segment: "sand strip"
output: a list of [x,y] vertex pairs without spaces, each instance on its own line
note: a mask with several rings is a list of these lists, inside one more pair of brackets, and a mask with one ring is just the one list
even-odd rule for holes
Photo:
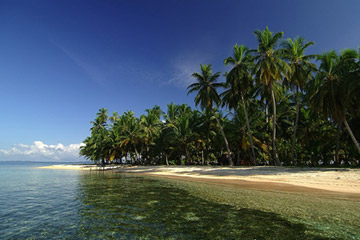
[[267,189],[302,192],[315,191],[330,191],[343,193],[360,194],[360,169],[338,168],[302,168],[280,167],[263,166],[251,167],[219,167],[197,166],[126,166],[120,165],[101,167],[94,165],[54,165],[39,168],[51,169],[82,170],[110,170],[121,173],[132,173],[156,176],[189,179],[205,182],[220,184],[228,184],[261,189]]
[[124,166],[107,166],[103,167],[95,165],[86,165],[74,164],[72,165],[62,164],[60,165],[54,165],[39,167],[38,168],[45,169],[49,169],[68,170],[80,170],[91,171],[91,170],[95,171],[112,170],[117,169],[122,167]]
[[323,168],[297,168],[275,167],[194,167],[185,166],[173,167],[160,166],[152,167],[148,166],[144,167],[139,167],[123,168],[115,171],[120,172],[133,173],[182,178],[188,178],[199,181],[205,181],[213,183],[233,184],[237,185],[248,186],[261,189],[269,189],[302,192],[308,191],[321,190],[345,193],[360,194],[360,169],[345,169]]

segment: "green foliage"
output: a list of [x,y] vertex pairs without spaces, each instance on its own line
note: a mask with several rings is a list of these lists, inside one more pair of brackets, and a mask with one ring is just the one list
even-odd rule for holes
[[[257,49],[249,49],[243,45],[234,45],[232,56],[226,58],[223,63],[232,68],[224,74],[226,82],[218,82],[221,76],[220,72],[212,73],[212,65],[200,65],[200,72],[191,75],[196,81],[188,87],[188,94],[196,93],[194,101],[201,111],[193,109],[186,104],[178,105],[170,102],[165,113],[157,106],[146,110],[144,114],[136,116],[134,112],[128,111],[122,114],[115,112],[109,117],[107,109],[100,109],[91,125],[91,135],[84,140],[84,144],[80,149],[80,155],[99,164],[127,162],[133,164],[216,164],[223,155],[232,156],[229,160],[230,165],[234,161],[236,165],[249,164],[275,164],[309,166],[329,165],[333,164],[359,166],[360,162],[360,147],[357,141],[360,137],[360,62],[359,51],[352,49],[345,49],[338,55],[334,50],[318,55],[305,55],[307,48],[315,44],[300,37],[281,41],[283,32],[273,33],[266,26],[265,30],[254,31],[258,45]],[[318,66],[313,63],[312,58],[318,60]],[[223,93],[217,92],[224,87]]]

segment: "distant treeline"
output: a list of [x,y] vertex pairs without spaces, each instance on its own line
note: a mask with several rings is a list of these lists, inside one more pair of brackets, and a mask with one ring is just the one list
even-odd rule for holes
[[[300,37],[282,40],[283,32],[273,33],[267,28],[254,31],[258,44],[258,49],[249,49],[243,45],[234,45],[233,55],[224,60],[225,65],[231,65],[231,70],[222,74],[227,82],[218,82],[221,72],[212,73],[212,65],[200,65],[200,72],[192,74],[195,82],[188,87],[188,93],[196,92],[195,103],[201,110],[195,110],[185,104],[181,105],[169,104],[165,113],[157,106],[146,110],[146,114],[137,117],[130,110],[121,115],[115,112],[110,117],[106,109],[100,109],[92,123],[91,136],[86,138],[79,154],[97,163],[121,162],[124,157],[131,164],[216,164],[257,165],[261,164],[280,165],[299,165],[303,166],[334,165],[360,166],[360,148],[358,140],[360,136],[360,49],[343,49],[339,55],[334,50],[318,55],[306,55],[306,50],[315,43]],[[220,95],[219,89],[223,90]]]

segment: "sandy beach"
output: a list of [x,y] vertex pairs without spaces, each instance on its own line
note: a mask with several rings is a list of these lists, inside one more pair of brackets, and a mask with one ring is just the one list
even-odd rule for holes
[[111,170],[119,168],[121,166],[110,166],[100,167],[95,165],[89,164],[82,164],[84,165],[76,164],[72,164],[74,165],[68,164],[60,164],[58,165],[54,165],[38,167],[38,168],[45,169],[49,169],[68,170],[82,170],[86,171],[107,170]]
[[294,168],[265,166],[249,167],[228,167],[186,166],[130,166],[126,167],[122,166],[108,166],[104,168],[91,165],[53,165],[40,168],[53,169],[80,170],[109,170],[121,173],[125,173],[144,174],[148,175],[187,179],[218,184],[229,184],[262,189],[267,189],[302,192],[313,191],[329,191],[356,194],[360,194],[360,169],[353,169],[343,168],[339,169],[333,168]]

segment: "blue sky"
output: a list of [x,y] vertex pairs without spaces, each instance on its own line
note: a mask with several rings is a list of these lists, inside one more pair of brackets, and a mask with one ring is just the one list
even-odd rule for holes
[[256,29],[264,29],[267,25],[273,32],[284,31],[284,38],[301,36],[316,43],[309,53],[320,53],[331,49],[356,48],[360,45],[360,21],[359,14],[360,4],[359,0],[335,1],[328,0],[306,1],[212,1],[207,0],[181,1],[174,0],[164,1],[78,1],[74,0],[54,1],[35,1],[0,0],[0,81],[1,85],[0,104],[1,114],[0,123],[0,160],[7,157],[13,148],[13,156],[27,149],[53,149],[57,146],[74,149],[74,144],[79,144],[89,133],[90,124],[99,108],[105,107],[110,111],[124,112],[131,109],[139,116],[146,109],[159,104],[164,111],[168,102],[185,103],[193,106],[193,95],[187,96],[186,86],[191,82],[191,73],[198,71],[200,63],[212,63],[215,71],[224,71],[223,59],[230,55],[235,43],[244,44],[252,48],[256,48],[256,41],[252,31]]

